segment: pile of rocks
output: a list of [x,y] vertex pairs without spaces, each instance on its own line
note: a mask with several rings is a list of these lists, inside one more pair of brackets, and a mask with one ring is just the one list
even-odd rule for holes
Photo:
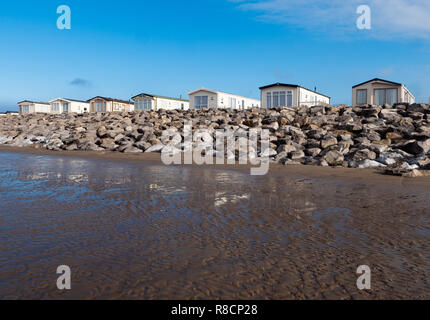
[[430,105],[422,104],[399,104],[394,106],[368,106],[364,107],[328,106],[317,106],[309,108],[292,108],[237,110],[213,109],[209,110],[169,111],[98,114],[68,114],[56,115],[36,114],[0,117],[0,143],[19,147],[30,146],[52,150],[90,150],[95,151],[106,150],[128,153],[151,152],[160,152],[168,142],[162,137],[163,131],[177,132],[176,138],[179,145],[183,138],[183,127],[186,120],[193,121],[193,130],[205,128],[212,134],[218,129],[228,129],[238,132],[245,132],[252,128],[270,129],[270,150],[257,150],[267,152],[273,161],[284,164],[298,164],[328,166],[340,166],[356,168],[382,168],[388,173],[399,175],[419,175],[417,169],[430,170]]

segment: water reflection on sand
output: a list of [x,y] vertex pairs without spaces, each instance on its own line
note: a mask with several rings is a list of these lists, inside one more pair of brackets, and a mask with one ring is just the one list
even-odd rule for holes
[[[290,177],[273,173],[263,177],[250,177],[249,172],[195,167],[172,167],[143,163],[127,163],[57,157],[0,153],[0,298],[125,298],[148,299],[197,299],[220,298],[228,299],[357,298],[400,296],[425,296],[428,292],[428,269],[417,266],[430,260],[427,254],[429,229],[424,206],[415,208],[414,215],[405,216],[402,209],[395,212],[384,204],[389,200],[395,208],[411,208],[417,199],[399,198],[393,190],[391,195],[380,193],[370,194],[364,189],[348,185],[320,182],[311,179]],[[376,267],[378,290],[372,293],[358,292],[355,286],[355,270],[359,264],[371,264]],[[73,270],[73,291],[59,293],[55,288],[57,265],[68,264]],[[388,241],[393,242],[397,249],[387,248]],[[403,285],[393,286],[394,281],[400,281]],[[410,273],[411,263],[417,269]],[[420,228],[413,227],[420,220]],[[423,193],[421,201],[427,201]]]

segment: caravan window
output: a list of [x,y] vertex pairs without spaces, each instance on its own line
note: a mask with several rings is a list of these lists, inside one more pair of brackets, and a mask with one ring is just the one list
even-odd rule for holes
[[96,102],[95,105],[95,111],[98,112],[103,112],[103,102]]
[[196,96],[194,100],[195,104],[195,109],[209,108],[208,107],[208,96]]
[[272,97],[271,92],[268,92],[267,95],[267,108],[272,108]]
[[236,109],[237,107],[236,102],[238,101],[234,98],[231,98],[230,96],[229,101],[229,108]]
[[397,89],[375,89],[375,99],[374,104],[382,106],[386,104],[391,105],[393,105],[397,103],[397,99],[398,91]]
[[273,92],[273,108],[275,108],[279,107],[279,92]]
[[53,103],[51,106],[51,111],[54,112],[58,112],[60,111],[60,107],[59,105],[61,104],[57,103]]
[[287,105],[285,106],[292,107],[293,105],[293,95],[292,91],[288,91],[287,94]]
[[280,104],[281,108],[282,106],[286,106],[286,93],[287,92],[283,91],[279,93]]
[[357,105],[363,105],[367,104],[367,89],[361,89],[357,90]]

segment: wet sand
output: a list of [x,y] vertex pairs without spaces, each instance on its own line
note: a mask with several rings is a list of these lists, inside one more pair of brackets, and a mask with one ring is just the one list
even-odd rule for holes
[[[163,166],[158,155],[133,155],[74,152],[55,153],[40,150],[0,148],[0,299],[408,299],[430,299],[430,177],[412,179],[382,175],[372,170],[294,166],[288,167],[272,165],[268,176],[256,177],[250,176],[248,167],[208,166]],[[64,264],[72,268],[72,291],[61,292],[56,289],[56,268]],[[358,291],[356,270],[359,265],[368,265],[372,271],[372,291]]]

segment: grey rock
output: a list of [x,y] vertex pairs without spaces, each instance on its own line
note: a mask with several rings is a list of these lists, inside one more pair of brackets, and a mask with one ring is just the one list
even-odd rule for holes
[[318,148],[309,148],[311,149],[306,149],[305,152],[306,155],[314,158],[318,156],[321,152],[322,150]]
[[331,166],[339,166],[343,164],[344,159],[344,155],[340,152],[335,150],[331,150],[324,155],[323,160],[324,160]]
[[291,144],[286,144],[288,145],[282,145],[278,147],[277,152],[280,153],[284,152],[289,153],[297,151],[297,148]]
[[334,137],[327,137],[321,141],[321,148],[324,149],[328,148],[329,147],[337,144],[338,142],[336,138]]
[[366,159],[360,163],[358,167],[361,168],[374,168],[385,167],[387,166],[379,162],[372,160]]
[[425,154],[429,152],[430,148],[430,139],[423,141],[409,141],[399,146],[401,150],[403,150],[408,153],[416,155]]
[[145,151],[150,148],[151,148],[151,144],[149,142],[143,141],[139,141],[135,143],[134,146],[144,151]]
[[358,162],[366,160],[375,160],[377,157],[376,153],[368,149],[361,149],[354,154],[353,159],[354,161],[358,161]]
[[267,148],[269,149],[266,149],[262,152],[260,153],[260,157],[270,157],[277,156],[277,151],[271,148]]
[[305,156],[304,152],[301,150],[297,150],[299,151],[295,151],[290,154],[290,158],[293,160],[298,160],[304,158]]
[[145,153],[161,153],[161,152],[165,146],[162,144],[156,144],[145,150]]
[[134,145],[129,145],[131,146],[127,146],[123,149],[122,150],[123,153],[140,153],[144,152],[142,150],[138,148],[133,146]]

